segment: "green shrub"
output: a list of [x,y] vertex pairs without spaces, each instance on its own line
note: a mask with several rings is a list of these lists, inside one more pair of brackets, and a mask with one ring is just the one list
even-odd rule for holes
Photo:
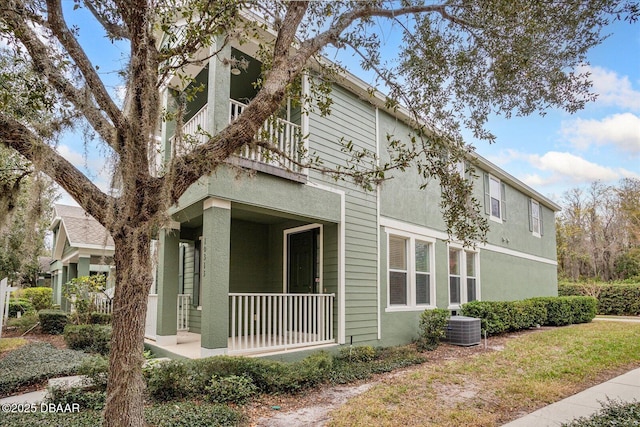
[[0,360],[0,395],[8,395],[20,387],[37,383],[46,379],[58,376],[76,374],[82,361],[88,356],[84,353],[72,350],[63,350],[55,348],[51,344],[38,342],[26,345],[10,352]]
[[10,298],[9,301],[9,309],[8,314],[11,319],[17,317],[17,313],[20,312],[22,316],[28,313],[34,312],[34,307],[32,303],[28,299],[20,298]]
[[[242,413],[225,405],[204,403],[198,404],[191,402],[180,402],[176,403],[153,405],[145,408],[145,418],[148,425],[159,427],[220,427],[237,426],[246,424],[246,418]],[[85,410],[81,408],[80,413],[45,412],[25,413],[11,413],[3,414],[2,423],[3,427],[31,427],[35,425],[43,426],[94,427],[103,424],[100,411]]]
[[335,359],[346,360],[353,362],[368,362],[373,361],[376,355],[376,352],[374,348],[370,346],[350,346],[346,347],[342,347]]
[[58,310],[43,310],[38,312],[38,316],[40,323],[41,330],[45,333],[55,335],[63,333],[64,329],[68,322],[68,318],[66,313]]
[[431,351],[436,349],[441,341],[446,337],[446,329],[450,315],[449,311],[444,309],[428,309],[421,313],[419,324],[419,337],[417,341],[417,346],[419,350],[424,351],[426,350]]
[[28,288],[21,289],[17,291],[17,295],[21,298],[27,299],[31,302],[33,306],[36,311],[52,308],[53,299],[52,288],[46,287],[34,287]]
[[242,405],[251,397],[257,393],[257,389],[250,377],[233,375],[225,377],[221,377],[214,375],[211,379],[210,383],[205,389],[208,399],[215,403],[226,403],[230,402]]
[[597,300],[597,314],[604,315],[626,315],[633,316],[640,315],[640,283],[561,283],[557,286],[559,295],[568,296],[594,296]]
[[6,323],[6,327],[15,327],[19,332],[23,333],[31,329],[37,324],[39,320],[37,314],[33,313],[29,313],[19,318],[9,318]]
[[112,319],[112,315],[107,313],[91,312],[89,315],[89,319],[88,319],[90,324],[96,324],[107,325],[111,324]]
[[283,380],[278,387],[278,392],[295,393],[315,386],[327,380],[333,365],[333,357],[327,352],[321,351],[312,354],[301,360],[288,365],[284,375],[280,378]]
[[602,403],[602,409],[589,417],[583,417],[576,419],[571,422],[562,424],[562,427],[600,427],[623,426],[636,426],[640,425],[640,402],[636,401],[626,403],[624,402],[608,399],[607,402]]
[[84,359],[78,370],[78,374],[86,376],[88,380],[89,385],[98,390],[106,390],[108,375],[109,362],[106,357],[99,355],[92,355]]
[[329,381],[333,384],[345,384],[359,380],[370,379],[373,373],[371,363],[361,362],[351,362],[344,360],[334,362],[334,367],[329,375]]
[[46,403],[61,404],[63,407],[67,405],[78,404],[82,410],[102,410],[105,404],[106,394],[105,390],[88,390],[82,386],[68,387],[48,387],[48,395],[44,402]]
[[76,350],[81,350],[93,353],[98,353],[106,356],[109,352],[112,329],[110,325],[67,325],[64,329],[64,338],[69,348]]
[[168,362],[160,364],[145,372],[147,381],[147,391],[151,397],[157,401],[162,402],[188,397],[192,394],[191,390],[197,388],[197,385],[192,385],[190,380],[188,362],[190,361],[177,360],[173,360]]
[[145,413],[145,417],[148,425],[160,427],[223,427],[244,425],[246,422],[244,415],[238,411],[231,408],[226,405],[214,404],[198,404],[191,402],[181,402],[161,405],[154,405],[146,408]]
[[337,384],[344,384],[359,380],[371,378],[372,374],[389,372],[401,368],[423,363],[428,359],[418,352],[414,346],[402,346],[400,347],[382,347],[374,349],[374,355],[373,359],[368,361],[356,360],[354,361],[340,355],[334,359],[333,367],[327,376],[330,383]]
[[596,300],[592,297],[541,297],[518,301],[475,301],[462,305],[462,315],[481,319],[483,329],[490,335],[495,335],[507,332],[520,330],[541,325],[561,326],[570,324],[590,322],[595,316]]

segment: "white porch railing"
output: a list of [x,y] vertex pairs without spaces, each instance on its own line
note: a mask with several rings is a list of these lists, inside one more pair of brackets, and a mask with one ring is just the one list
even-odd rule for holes
[[333,314],[334,294],[322,294],[230,293],[230,326],[229,353],[275,350],[330,343],[334,342],[333,323]]
[[[301,126],[286,120],[280,118],[272,117],[265,122],[259,130],[256,137],[260,141],[264,141],[272,143],[277,149],[286,154],[287,157],[282,157],[272,152],[261,147],[252,148],[245,146],[240,153],[241,157],[298,172],[303,170],[294,161],[301,162],[303,153],[301,149],[303,144]],[[246,105],[230,98],[229,119],[230,123],[237,119],[246,107]]]
[[189,327],[189,316],[190,302],[191,294],[178,294],[177,305],[177,331],[188,331]]
[[96,312],[106,314],[112,314],[113,308],[112,299],[108,297],[102,293],[93,293],[93,301],[95,308]]

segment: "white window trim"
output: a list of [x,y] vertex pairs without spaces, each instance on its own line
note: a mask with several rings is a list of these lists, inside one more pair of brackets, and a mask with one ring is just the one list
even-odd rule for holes
[[[447,244],[447,278],[448,310],[460,310],[462,305],[468,302],[467,287],[467,254],[474,254],[475,260],[476,297],[477,302],[481,300],[480,266],[479,258],[480,260],[479,250],[463,247],[463,245],[454,243]],[[460,254],[459,264],[460,268],[460,304],[451,304],[450,282],[451,272],[450,273],[449,254],[449,249],[453,249],[461,251]]]
[[[489,195],[489,219],[502,224],[503,222],[503,208],[504,210],[503,201],[504,196],[502,193],[503,190],[502,181],[498,178],[488,173],[489,181],[489,189],[488,187]],[[494,195],[491,190],[491,183],[492,179],[498,183],[499,193],[497,199],[499,203],[500,209],[500,216],[498,217],[494,216],[492,211],[491,200]]]
[[[387,305],[385,312],[423,311],[426,309],[432,309],[436,308],[436,288],[435,247],[436,239],[432,237],[413,233],[403,230],[385,227],[387,255],[386,265],[387,285]],[[390,305],[390,297],[389,274],[390,269],[389,250],[389,240],[391,236],[401,237],[407,239],[408,243],[407,264],[407,288],[408,296],[406,305]],[[415,246],[416,240],[429,243],[429,288],[430,304],[416,304],[416,293]]]
[[[534,237],[541,238],[541,218],[542,212],[540,203],[536,200],[532,198],[530,200],[530,214],[531,218],[530,218],[532,230],[532,234]],[[538,207],[538,218],[534,218],[533,213],[533,205],[537,205]],[[538,232],[535,231],[535,222],[537,219],[538,227]]]

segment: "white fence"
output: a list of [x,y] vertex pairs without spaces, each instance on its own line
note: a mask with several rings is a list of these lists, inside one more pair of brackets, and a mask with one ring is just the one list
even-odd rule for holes
[[287,349],[298,347],[316,345],[334,342],[333,323],[333,314],[334,294],[322,294],[230,293],[230,326],[229,353]]
[[93,296],[93,302],[95,307],[95,311],[101,313],[108,314],[112,314],[113,310],[113,304],[112,299],[105,295],[101,293],[94,293]]

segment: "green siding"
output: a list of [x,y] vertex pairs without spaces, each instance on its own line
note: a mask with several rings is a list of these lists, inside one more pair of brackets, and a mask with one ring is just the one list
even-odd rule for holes
[[480,253],[481,294],[483,300],[516,300],[539,296],[557,296],[557,266],[503,254],[483,249]]
[[[377,339],[377,250],[376,246],[377,222],[377,198],[375,192],[368,192],[349,182],[336,182],[325,176],[312,171],[309,179],[345,191],[345,330],[346,341],[350,343],[352,336],[354,343],[365,342]],[[351,141],[356,148],[364,148],[376,152],[376,135],[375,110],[369,103],[362,100],[340,87],[334,86],[332,97],[331,115],[324,117],[312,112],[309,119],[309,148],[311,153],[317,153],[328,168],[344,164],[345,154],[340,151],[339,141],[342,137],[346,141]],[[352,311],[350,307],[360,307],[366,310],[359,314]]]

